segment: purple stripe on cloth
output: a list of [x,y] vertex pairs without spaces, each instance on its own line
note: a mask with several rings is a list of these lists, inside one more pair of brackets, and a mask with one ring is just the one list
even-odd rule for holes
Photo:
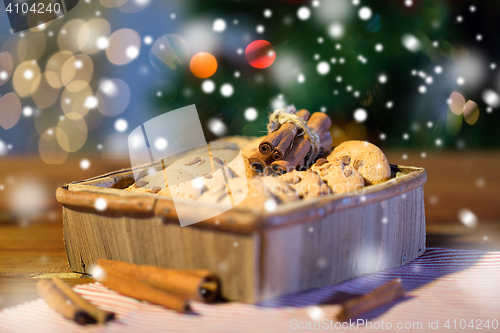
[[492,332],[500,331],[500,327],[494,329],[493,324],[500,322],[500,252],[490,252],[429,248],[422,256],[403,266],[355,278],[343,283],[281,297],[254,305],[235,302],[215,305],[192,302],[194,315],[179,314],[146,302],[140,302],[119,294],[98,283],[77,286],[73,289],[91,302],[104,309],[116,312],[118,319],[104,326],[98,325],[80,326],[63,318],[51,309],[40,299],[0,311],[0,332],[184,332],[278,332],[315,331],[312,327],[319,331],[349,331],[349,326],[334,326],[341,324],[333,321],[339,310],[338,303],[354,296],[364,294],[395,278],[401,278],[408,295],[404,299],[364,314],[358,323],[368,323],[356,328],[368,332],[407,332],[413,330],[439,332],[470,331],[468,327],[461,329],[465,323],[488,323]]

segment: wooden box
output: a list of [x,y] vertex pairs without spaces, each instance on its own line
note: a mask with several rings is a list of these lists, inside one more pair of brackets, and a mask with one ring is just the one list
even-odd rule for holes
[[[330,195],[280,206],[270,214],[237,207],[213,218],[185,227],[180,228],[172,198],[155,195],[129,192],[121,190],[134,182],[131,170],[121,170],[90,179],[65,185],[57,190],[57,200],[63,204],[64,242],[70,267],[74,272],[90,273],[92,266],[101,258],[180,269],[201,268],[211,270],[220,277],[223,297],[232,300],[255,302],[309,289],[337,283],[356,276],[402,265],[423,254],[425,250],[425,219],[423,186],[427,177],[423,168],[391,165],[393,178],[384,183],[367,187],[363,196]],[[107,207],[104,211],[95,210],[94,203],[100,198],[106,199]],[[193,209],[203,209],[203,203],[189,203]]]

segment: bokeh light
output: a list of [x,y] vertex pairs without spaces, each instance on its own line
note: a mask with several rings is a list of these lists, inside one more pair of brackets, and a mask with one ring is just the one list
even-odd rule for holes
[[22,111],[22,115],[25,117],[31,117],[33,114],[33,108],[30,106],[26,106],[24,107],[23,107]]
[[234,89],[232,85],[228,83],[226,83],[222,85],[220,89],[221,95],[225,97],[229,97],[233,95],[234,91]]
[[108,79],[102,82],[97,91],[96,96],[98,103],[97,107],[100,112],[104,115],[108,117],[112,117],[116,116],[120,114],[128,107],[130,100],[130,91],[129,87],[126,82],[120,79]]
[[497,93],[497,92],[491,89],[486,89],[488,90],[483,91],[482,96],[484,102],[490,106],[495,108],[499,106],[500,106],[500,97]]
[[458,217],[461,222],[466,226],[470,228],[472,228],[476,227],[478,223],[478,219],[476,215],[471,211],[468,209],[461,209],[458,214]]
[[194,75],[200,78],[207,78],[211,76],[216,72],[217,68],[217,62],[215,57],[211,54],[207,52],[199,52],[192,57],[190,63],[190,69]]
[[372,10],[368,7],[364,6],[366,7],[361,7],[358,12],[358,15],[361,20],[367,20],[371,18],[372,16]]
[[36,77],[40,75],[40,68],[35,60],[29,60],[22,63],[18,66],[14,72],[13,79],[13,85],[15,91],[19,97],[26,97],[30,95],[33,90],[36,90],[36,88],[33,84]]
[[74,152],[79,150],[83,146],[86,141],[88,133],[88,129],[85,121],[82,115],[76,112],[72,112],[61,118],[56,126],[66,135],[62,135],[61,131],[56,131],[57,140],[62,149],[69,152]]
[[355,110],[353,115],[355,120],[360,123],[366,121],[368,115],[365,109],[360,108],[356,110]]
[[67,115],[71,113],[77,113],[83,116],[87,114],[90,110],[98,105],[97,99],[94,106],[92,100],[96,98],[93,95],[92,89],[87,84],[83,89],[76,91],[71,91],[66,87],[62,92],[60,101],[61,107],[65,114]]
[[83,24],[78,33],[77,38],[78,46],[82,53],[89,54],[93,54],[101,50],[106,49],[109,43],[108,39],[111,33],[110,25],[107,20],[101,19],[93,19]]
[[62,76],[63,67],[67,60],[73,57],[73,53],[69,51],[62,51],[52,55],[47,62],[46,69],[46,76],[49,83],[53,88],[60,88],[64,86]]
[[301,20],[306,20],[310,18],[311,14],[311,12],[309,8],[304,6],[305,7],[300,7],[297,11],[297,17]]
[[139,34],[134,30],[130,29],[121,29],[116,31],[109,37],[108,41],[108,45],[106,49],[106,54],[109,61],[116,65],[124,65],[134,60],[138,56],[141,45],[141,38]]
[[316,67],[317,72],[321,75],[325,75],[329,73],[330,71],[330,66],[328,62],[324,61],[320,62],[319,62]]
[[79,164],[81,169],[84,170],[86,170],[90,168],[90,161],[87,159],[82,159]]
[[421,49],[421,44],[420,42],[414,35],[410,34],[405,34],[404,36],[403,34],[402,40],[403,46],[407,49],[412,52],[415,52]]
[[79,19],[73,19],[62,26],[59,32],[58,37],[58,42],[59,48],[63,51],[69,51],[74,54],[80,51],[80,47],[78,41],[78,36],[81,28],[85,25],[86,21]]
[[173,34],[167,34],[156,40],[151,49],[149,58],[152,64],[160,71],[177,70],[186,64],[189,60],[189,56],[190,54],[188,45],[179,35]]
[[11,55],[7,52],[1,52],[0,55],[0,86],[7,82],[11,76],[13,71],[14,65]]
[[128,122],[124,119],[120,118],[115,121],[114,127],[116,131],[121,132],[125,132],[128,128]]
[[63,83],[69,91],[75,92],[81,90],[87,86],[91,80],[93,76],[94,72],[94,66],[92,60],[88,55],[84,54],[79,54],[69,58],[63,66],[62,70],[62,74],[61,78]]
[[39,140],[38,146],[38,150],[39,154],[43,161],[47,164],[61,164],[65,162],[68,156],[68,152],[62,148],[58,141],[59,140],[63,141],[63,145],[69,146],[69,141],[65,133],[60,129],[56,127],[53,127],[46,130],[41,136]]
[[16,125],[21,115],[21,104],[19,99],[15,93],[10,92],[4,95],[0,99],[0,126],[5,129],[9,129]]
[[474,125],[477,121],[479,117],[480,111],[478,105],[474,102],[470,100],[464,105],[463,112],[465,122],[469,124],[470,125]]
[[341,38],[344,34],[344,28],[342,24],[338,23],[334,23],[330,25],[328,29],[328,32],[331,37],[335,39]]
[[245,55],[247,60],[251,66],[262,69],[271,66],[274,62],[276,58],[276,53],[274,48],[270,42],[263,40],[257,40],[250,43],[247,47],[245,51]]
[[256,109],[251,107],[252,108],[247,108],[244,113],[245,119],[249,121],[253,121],[257,119],[258,115],[258,113]]
[[31,89],[31,93],[33,101],[39,109],[44,109],[54,104],[59,96],[60,88],[53,88],[49,82],[48,77],[52,74],[45,72],[37,76],[33,81]]
[[210,119],[209,119],[207,124],[210,131],[214,134],[218,136],[223,136],[227,131],[227,127],[220,119],[216,118],[212,118]]
[[223,32],[226,28],[226,22],[222,19],[219,18],[219,19],[214,20],[213,24],[212,25],[212,30],[215,32]]
[[208,94],[212,93],[215,89],[215,83],[211,80],[207,80],[203,81],[203,82],[201,86],[202,90],[202,91]]
[[457,115],[462,115],[465,104],[465,98],[460,93],[456,92],[452,92],[447,102],[450,109],[453,113]]

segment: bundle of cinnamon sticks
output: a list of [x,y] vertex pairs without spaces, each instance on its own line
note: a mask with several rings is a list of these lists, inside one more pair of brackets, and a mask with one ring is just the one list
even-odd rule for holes
[[117,261],[103,259],[99,259],[92,273],[94,279],[112,289],[124,295],[140,300],[144,300],[156,304],[162,305],[167,308],[181,312],[186,312],[190,310],[189,304],[189,300],[195,300],[205,302],[212,302],[219,293],[219,281],[213,274],[206,270],[184,270],[164,269],[154,266],[138,265]]
[[[304,166],[306,158],[313,148],[310,138],[292,123],[287,122],[281,125],[267,135],[259,145],[259,150],[250,157],[249,161],[253,169],[259,174],[267,175],[272,173],[281,174],[292,171],[296,169]],[[319,138],[320,152],[328,151],[332,145],[332,138],[329,129],[332,124],[330,117],[324,113],[320,112],[316,112],[311,115],[309,111],[303,110],[293,112],[297,117],[307,122],[308,127],[317,133]]]

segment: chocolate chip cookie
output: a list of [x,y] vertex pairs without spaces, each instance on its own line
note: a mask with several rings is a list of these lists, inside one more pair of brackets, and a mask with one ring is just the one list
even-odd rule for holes
[[355,170],[360,172],[364,179],[366,185],[377,184],[389,180],[391,177],[391,172],[389,163],[386,157],[380,148],[368,142],[362,141],[357,141],[353,140],[344,142],[335,148],[333,152],[327,157],[328,161],[338,161],[346,166],[350,166]]

